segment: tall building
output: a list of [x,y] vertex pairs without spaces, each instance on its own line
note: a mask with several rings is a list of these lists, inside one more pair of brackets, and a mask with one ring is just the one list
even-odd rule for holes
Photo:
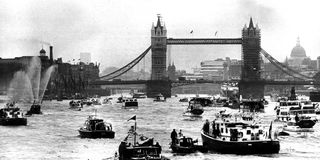
[[260,53],[261,47],[260,48],[261,39],[260,30],[257,24],[254,28],[253,22],[251,17],[250,20],[249,26],[248,28],[246,24],[242,31],[242,37],[243,41],[242,48],[242,61],[243,59],[241,78],[243,80],[258,80],[260,79],[261,69]]
[[86,52],[82,52],[81,54],[80,52],[80,62],[82,62],[86,64],[92,63],[91,62],[91,53]]
[[166,43],[167,37],[167,31],[165,25],[161,23],[160,15],[158,15],[158,20],[156,25],[155,27],[153,23],[152,25],[151,32],[151,41],[152,61],[152,67],[151,80],[162,80],[167,78],[166,71],[166,55],[167,47]]
[[204,79],[213,80],[223,80],[224,78],[224,65],[226,62],[225,60],[221,59],[218,59],[214,60],[210,60],[202,61],[200,64],[200,73],[203,75]]

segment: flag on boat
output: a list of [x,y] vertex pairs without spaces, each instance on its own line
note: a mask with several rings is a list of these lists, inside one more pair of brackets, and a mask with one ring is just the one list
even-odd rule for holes
[[134,116],[127,120],[128,121],[132,120],[136,120],[136,115],[134,115]]

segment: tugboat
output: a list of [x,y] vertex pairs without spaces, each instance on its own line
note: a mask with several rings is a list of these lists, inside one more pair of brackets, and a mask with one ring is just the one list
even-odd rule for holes
[[15,103],[13,102],[14,103],[9,103],[5,105],[7,106],[1,109],[0,110],[0,125],[7,126],[14,126],[23,125],[27,125],[27,120],[23,115],[23,114],[18,107],[15,107]]
[[[132,126],[128,133],[128,134],[124,140],[120,143],[119,148],[119,159],[122,160],[147,160],[145,159],[152,160],[168,160],[168,159],[162,156],[161,153],[162,149],[159,143],[158,142],[154,144],[154,140],[153,138],[149,138],[141,134],[137,134],[136,129],[136,116],[134,116],[128,120],[135,120],[135,126]],[[140,140],[139,144],[138,140]]]
[[203,107],[202,106],[199,101],[191,101],[190,100],[189,105],[186,112],[185,111],[183,115],[186,116],[201,116],[204,111]]
[[36,99],[31,106],[29,111],[27,111],[26,115],[38,114],[42,114],[41,109],[41,103],[37,102],[36,103]]
[[122,100],[122,107],[125,108],[137,108],[138,107],[138,103],[137,99],[133,98],[126,98]]
[[115,137],[115,133],[112,129],[112,125],[110,123],[106,123],[101,119],[97,118],[97,116],[96,115],[92,116],[91,114],[85,122],[83,127],[82,127],[78,130],[81,137],[82,138],[113,138]]
[[166,98],[160,93],[156,95],[154,101],[155,102],[165,102],[166,100]]
[[272,121],[270,126],[269,131],[265,131],[259,126],[254,124],[250,125],[242,122],[232,122],[225,119],[217,120],[210,123],[208,120],[205,123],[201,132],[203,144],[208,150],[212,150],[220,153],[241,154],[268,154],[279,153],[280,147],[279,140],[272,139],[271,135],[272,125]]
[[174,153],[193,153],[197,151],[203,152],[207,152],[208,150],[201,145],[198,145],[198,140],[193,140],[193,139],[189,137],[183,137],[185,136],[178,138],[176,141],[176,143],[170,143],[170,147]]

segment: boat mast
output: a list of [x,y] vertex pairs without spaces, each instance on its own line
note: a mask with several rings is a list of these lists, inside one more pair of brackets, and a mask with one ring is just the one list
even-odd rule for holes
[[133,146],[137,145],[136,144],[136,128],[137,124],[135,119],[135,121],[134,134],[134,145]]

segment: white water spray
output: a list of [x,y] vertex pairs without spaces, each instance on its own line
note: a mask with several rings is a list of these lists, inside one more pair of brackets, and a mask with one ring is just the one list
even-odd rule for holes
[[31,102],[35,101],[40,103],[41,102],[48,84],[52,72],[55,70],[56,66],[50,66],[46,71],[41,74],[41,61],[39,57],[33,57],[30,62],[28,67],[27,67],[26,71],[17,71],[14,75],[13,79],[10,83],[8,91],[8,97],[9,97],[11,101],[26,101]]

